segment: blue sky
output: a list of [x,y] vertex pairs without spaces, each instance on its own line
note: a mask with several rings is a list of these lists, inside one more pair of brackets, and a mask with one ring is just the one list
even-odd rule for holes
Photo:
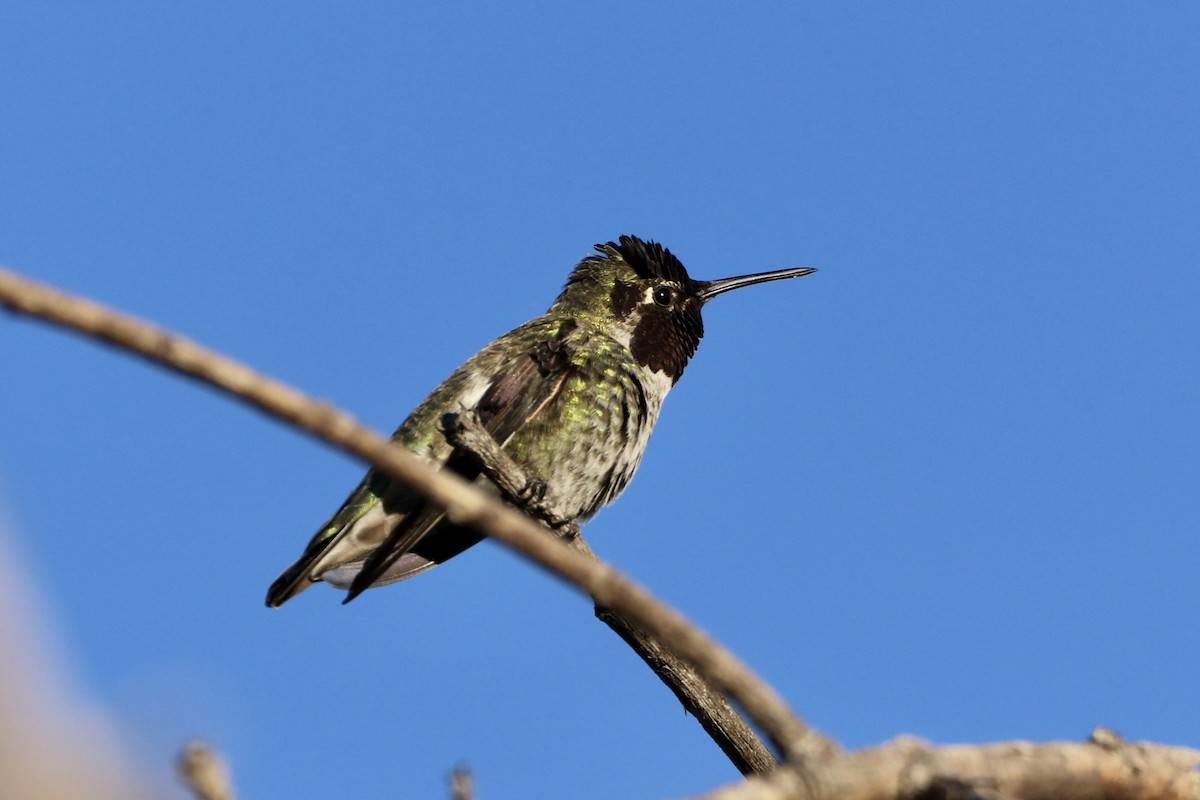
[[[1200,474],[1200,155],[1200,8],[1179,4],[725,4],[207,4],[194,8],[133,3],[6,8],[0,20],[0,264],[153,319],[338,404],[387,432],[440,380],[486,341],[544,310],[590,245],[628,232],[664,242],[699,279],[795,265],[819,266],[816,276],[722,296],[706,310],[707,338],[667,405],[641,470],[624,497],[585,527],[594,548],[733,647],[818,727],[852,748],[907,732],[941,742],[1081,738],[1100,723],[1135,738],[1197,745]],[[368,593],[349,607],[320,586],[277,612],[262,607],[264,590],[362,474],[360,465],[202,389],[56,331],[0,317],[0,505],[78,692],[103,711],[152,780],[168,785],[174,749],[194,733],[210,738],[231,758],[243,797],[435,797],[455,764],[471,765],[482,797],[657,797],[699,791],[737,776],[675,701],[573,593],[490,544],[407,584]]]

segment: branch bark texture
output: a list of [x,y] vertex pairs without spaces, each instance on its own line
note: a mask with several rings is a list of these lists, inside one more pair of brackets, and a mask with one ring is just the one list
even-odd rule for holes
[[903,737],[886,744],[810,765],[802,772],[786,766],[767,776],[761,776],[702,796],[699,800],[816,800],[827,797],[842,800],[1193,800],[1200,797],[1200,750],[1154,744],[1117,742],[1055,743],[1008,742],[988,745],[935,747],[912,737]]

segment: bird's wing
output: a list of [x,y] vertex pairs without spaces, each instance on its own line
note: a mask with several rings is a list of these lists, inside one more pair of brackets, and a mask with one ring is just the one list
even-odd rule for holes
[[[498,443],[504,445],[545,407],[560,391],[573,369],[569,349],[563,337],[568,331],[563,329],[558,338],[540,343],[530,351],[508,363],[489,384],[476,408],[481,421]],[[422,502],[401,521],[382,544],[371,553],[354,579],[343,602],[349,602],[380,579],[399,558],[413,550],[445,517],[445,510],[429,502]],[[443,467],[470,481],[479,477],[481,470],[473,458],[455,452]]]
[[349,534],[357,522],[374,509],[378,509],[381,497],[387,492],[389,481],[385,474],[371,470],[350,494],[338,510],[320,527],[307,546],[301,557],[279,576],[272,584],[267,593],[266,604],[270,607],[279,607],[289,599],[310,586],[318,579],[314,575],[319,565]]

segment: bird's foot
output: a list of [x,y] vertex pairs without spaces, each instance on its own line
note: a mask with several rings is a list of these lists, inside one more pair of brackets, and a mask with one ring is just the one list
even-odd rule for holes
[[440,426],[449,443],[458,450],[474,458],[489,479],[517,506],[531,516],[541,520],[563,538],[570,540],[578,534],[567,534],[562,531],[573,524],[573,520],[563,516],[556,511],[552,496],[548,497],[547,481],[531,474],[509,456],[482,423],[476,413],[465,410],[460,413],[447,413],[440,419]]
[[525,506],[532,508],[541,506],[545,499],[547,491],[547,484],[545,481],[535,477],[529,477],[524,486],[517,494],[515,498],[518,502]]

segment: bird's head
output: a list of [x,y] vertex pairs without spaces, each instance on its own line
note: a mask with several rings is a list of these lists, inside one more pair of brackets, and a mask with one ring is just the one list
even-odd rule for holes
[[713,297],[736,288],[762,282],[811,274],[815,269],[802,267],[708,281],[692,280],[678,258],[658,243],[623,234],[618,241],[595,245],[596,254],[587,256],[575,267],[551,311],[588,321],[627,346],[637,361],[651,370],[661,372],[677,382],[704,333],[701,309]]

